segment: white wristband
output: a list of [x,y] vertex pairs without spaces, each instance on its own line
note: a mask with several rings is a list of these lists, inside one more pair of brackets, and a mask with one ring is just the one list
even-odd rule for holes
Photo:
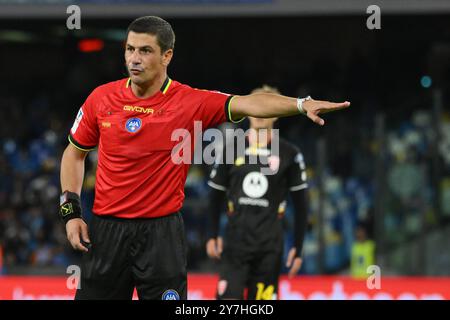
[[297,98],[297,107],[300,113],[302,114],[306,114],[306,113],[302,106],[304,101],[307,101],[313,99],[309,96],[308,96],[304,98]]

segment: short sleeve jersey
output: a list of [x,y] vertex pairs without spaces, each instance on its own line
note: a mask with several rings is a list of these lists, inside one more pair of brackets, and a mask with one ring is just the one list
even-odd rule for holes
[[[140,99],[133,94],[129,79],[123,79],[100,86],[93,91],[79,110],[69,135],[69,142],[82,151],[88,151],[98,147],[98,162],[96,175],[94,211],[97,215],[108,215],[126,218],[156,217],[168,215],[181,209],[184,198],[184,186],[190,162],[185,153],[193,154],[194,142],[194,126],[203,130],[229,120],[231,95],[213,91],[195,89],[167,78],[160,90],[150,98]],[[179,151],[174,158],[174,149]],[[184,160],[180,162],[181,155]]]

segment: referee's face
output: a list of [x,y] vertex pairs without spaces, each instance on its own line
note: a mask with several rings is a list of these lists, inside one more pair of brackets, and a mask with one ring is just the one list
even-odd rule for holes
[[130,31],[127,38],[125,53],[125,58],[127,69],[133,83],[140,85],[151,83],[162,76],[165,76],[168,64],[169,64],[173,54],[172,48],[163,53],[162,54],[161,49],[158,44],[156,35],[145,33],[137,33]]

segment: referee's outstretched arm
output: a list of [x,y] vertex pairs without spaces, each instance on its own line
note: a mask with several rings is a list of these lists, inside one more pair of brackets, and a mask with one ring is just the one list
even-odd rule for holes
[[63,220],[66,224],[66,229],[67,237],[74,249],[87,252],[88,250],[87,246],[90,242],[89,238],[87,225],[81,217],[81,210],[80,197],[84,176],[85,159],[88,152],[78,149],[72,144],[69,143],[63,154],[61,165],[60,177],[62,190],[64,191],[60,201],[60,214]]
[[318,116],[320,114],[340,110],[350,106],[350,102],[347,101],[339,103],[335,103],[326,101],[314,100],[309,97],[304,99],[300,99],[269,93],[255,93],[250,95],[240,96],[234,96],[230,104],[231,113],[234,119],[238,119],[247,116],[262,118],[266,118],[290,116],[300,113],[304,114],[313,121],[320,125],[324,125],[324,120]]

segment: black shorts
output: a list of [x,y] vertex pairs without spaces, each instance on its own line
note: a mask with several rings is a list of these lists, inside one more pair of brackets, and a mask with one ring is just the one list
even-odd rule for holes
[[81,269],[80,286],[76,293],[75,299],[131,299],[136,287],[139,299],[187,299],[186,243],[183,220],[180,212],[163,217],[146,219],[124,219],[98,216],[94,215],[89,224],[89,234],[92,245],[88,253],[83,253]]
[[276,300],[278,297],[278,282],[281,269],[282,255],[282,251],[272,251],[253,253],[246,252],[238,250],[230,250],[225,247],[220,262],[220,271],[219,280],[217,288],[217,299],[242,299],[246,298],[249,300]]

